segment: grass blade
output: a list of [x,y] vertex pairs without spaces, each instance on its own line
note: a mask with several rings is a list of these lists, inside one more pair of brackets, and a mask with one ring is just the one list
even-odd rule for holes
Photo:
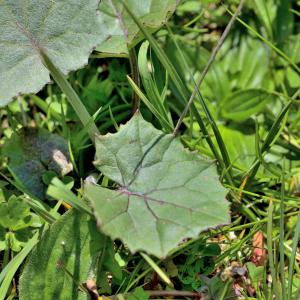
[[[290,108],[293,101],[289,101],[285,106],[277,117],[270,130],[268,133],[266,138],[262,145],[260,151],[262,156],[266,151],[268,151],[271,146],[271,145],[275,143],[282,129],[282,125],[281,127],[280,124],[288,112]],[[260,165],[260,159],[256,158],[246,175],[247,177],[248,175],[248,181],[249,183],[252,178],[254,178],[257,172]]]
[[57,200],[62,200],[71,206],[86,213],[90,215],[93,215],[91,210],[84,200],[82,200],[75,196],[58,178],[54,178],[51,182],[50,186],[48,187],[47,194]]
[[[153,72],[149,71],[149,64],[152,62],[147,60],[147,55],[149,47],[149,42],[145,41],[141,46],[139,51],[138,58],[138,64],[141,78],[147,95],[149,99],[153,105],[159,112],[173,127],[172,120],[169,116],[170,116],[165,107],[163,98],[160,94],[155,80],[153,75]],[[151,64],[152,71],[154,69],[153,64]]]
[[[215,59],[217,54],[221,48],[233,25],[237,17],[240,13],[242,9],[245,0],[241,0],[239,5],[235,13],[233,14],[231,19],[227,25],[219,40],[218,41],[216,46],[213,50],[211,55],[204,69],[201,74],[199,81],[195,83],[195,87],[190,97],[188,102],[183,111],[176,125],[174,131],[174,135],[178,131],[180,126],[183,121],[183,119],[187,113],[196,95],[199,90],[202,83],[209,70]],[[179,48],[178,45],[177,48]]]
[[92,118],[88,112],[78,96],[70,84],[65,77],[60,71],[44,53],[43,58],[43,62],[50,72],[53,78],[66,96],[75,111],[82,123],[84,127],[88,127],[88,132],[91,139],[94,143],[94,136],[99,133],[99,132]]
[[140,254],[144,259],[152,268],[159,276],[167,285],[172,286],[172,283],[168,276],[163,271],[148,255],[144,253],[140,253]]
[[159,121],[162,127],[168,132],[172,131],[173,129],[172,125],[170,124],[168,119],[166,119],[166,116],[162,115],[158,108],[154,105],[152,103],[143,93],[138,87],[132,79],[128,76],[127,77],[129,83],[135,92],[139,97],[145,104],[148,108],[156,117]]
[[294,268],[296,256],[297,248],[299,239],[300,231],[300,213],[299,211],[297,221],[294,234],[292,246],[292,250],[289,262],[288,274],[288,278],[287,299],[290,300],[292,299],[292,292],[293,282]]
[[6,299],[6,294],[10,286],[12,280],[21,264],[22,264],[24,260],[38,241],[38,239],[39,233],[36,233],[26,244],[24,248],[7,264],[0,274],[0,300],[2,300]]
[[[280,263],[280,276],[281,280],[282,298],[284,300],[286,299],[286,295],[285,276],[285,264],[284,257],[285,259],[284,246],[284,235],[285,231],[284,218],[284,213],[285,205],[284,201],[285,191],[285,184],[284,167],[282,171],[281,182],[281,192],[280,213],[280,238],[279,243]],[[284,166],[284,162],[283,160],[283,164]]]
[[[204,79],[204,78],[208,71],[210,65],[212,64],[213,60],[211,60],[206,66],[206,71],[204,70],[198,83],[196,83],[193,75],[190,71],[189,73],[195,87],[190,98],[181,115],[172,134],[176,135],[180,125],[188,109],[191,108],[193,113],[195,114],[199,125],[202,131],[205,135],[208,135],[207,142],[220,164],[222,168],[222,172],[226,177],[229,182],[233,185],[230,172],[232,164],[231,164],[227,149],[217,125],[212,115],[209,110],[201,93],[199,88]],[[202,120],[202,119],[193,103],[194,98],[197,92],[200,104],[212,129],[216,139],[222,158],[214,146],[210,145],[212,142],[210,138],[209,139],[209,134]],[[184,63],[188,71],[189,67],[183,54],[175,39],[173,34],[169,27],[168,27],[171,38],[180,54],[181,58]]]
[[274,207],[273,205],[273,201],[271,200],[269,205],[268,212],[267,232],[267,245],[268,253],[269,263],[272,279],[272,283],[273,289],[275,296],[275,298],[279,300],[281,299],[280,294],[280,290],[278,286],[278,283],[276,274],[277,274],[274,262],[273,250],[272,243],[273,239],[272,239],[273,219],[273,211]]

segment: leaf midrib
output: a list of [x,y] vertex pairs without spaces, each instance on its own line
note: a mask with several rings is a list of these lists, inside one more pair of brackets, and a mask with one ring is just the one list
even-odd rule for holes
[[4,5],[4,8],[6,8],[6,10],[15,20],[14,22],[17,28],[21,33],[27,37],[34,49],[36,49],[40,54],[41,49],[37,41],[27,29],[17,20],[16,16],[12,11],[7,5]]

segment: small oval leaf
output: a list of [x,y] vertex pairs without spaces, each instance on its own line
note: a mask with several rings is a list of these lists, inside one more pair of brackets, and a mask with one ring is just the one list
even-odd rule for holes
[[231,94],[223,100],[220,104],[220,111],[223,118],[241,122],[247,120],[251,116],[255,114],[260,113],[265,107],[268,102],[273,99],[273,95],[264,90],[256,89],[246,89],[248,90],[243,90],[235,92]]

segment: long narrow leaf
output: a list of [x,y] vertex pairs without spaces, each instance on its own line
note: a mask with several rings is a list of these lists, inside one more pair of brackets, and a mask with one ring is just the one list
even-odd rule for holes
[[300,231],[300,212],[299,212],[295,229],[294,234],[292,246],[292,250],[289,262],[288,274],[288,278],[287,299],[290,300],[292,296],[293,278],[294,272],[294,268],[296,256],[297,248],[299,239]]
[[274,262],[273,249],[272,245],[273,241],[272,237],[273,225],[273,208],[274,208],[272,200],[271,200],[269,205],[268,212],[267,234],[267,244],[268,252],[269,264],[271,272],[272,278],[272,284],[274,292],[276,299],[280,300],[281,299],[279,290],[278,285],[277,277],[276,275],[277,273]]
[[27,256],[38,241],[38,237],[39,235],[37,232],[26,244],[24,248],[7,264],[0,274],[0,300],[2,300],[6,299],[6,295],[9,288],[12,280],[15,275],[15,274],[22,263]]
[[145,104],[152,113],[154,114],[161,124],[163,128],[167,130],[168,132],[172,131],[173,128],[168,119],[166,119],[166,116],[162,115],[160,110],[147,99],[147,98],[135,83],[128,75],[127,78],[131,86],[135,92]]
[[84,200],[77,198],[58,178],[54,178],[51,182],[50,186],[48,187],[47,194],[57,200],[62,200],[71,206],[75,208],[91,215],[92,215],[92,212],[88,205],[84,202]]
[[[272,144],[274,144],[277,139],[282,128],[280,125],[285,116],[288,112],[293,102],[289,101],[285,106],[277,117],[268,133],[266,138],[262,145],[260,150],[262,155],[270,148]],[[257,172],[260,165],[260,159],[256,158],[249,170],[247,174],[248,178],[249,176],[248,182],[255,176]]]

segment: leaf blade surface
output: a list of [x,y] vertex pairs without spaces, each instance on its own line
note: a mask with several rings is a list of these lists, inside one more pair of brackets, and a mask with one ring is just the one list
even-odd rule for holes
[[219,182],[214,162],[208,160],[194,153],[187,151],[178,140],[171,135],[167,135],[156,129],[137,114],[117,133],[112,135],[100,136],[96,139],[96,151],[97,151],[95,164],[100,171],[118,184],[118,190],[111,190],[89,183],[85,187],[85,196],[92,204],[97,221],[102,231],[114,239],[119,238],[125,242],[131,251],[143,250],[162,258],[181,241],[185,238],[197,236],[200,231],[229,222],[228,204],[225,199],[226,191]]

